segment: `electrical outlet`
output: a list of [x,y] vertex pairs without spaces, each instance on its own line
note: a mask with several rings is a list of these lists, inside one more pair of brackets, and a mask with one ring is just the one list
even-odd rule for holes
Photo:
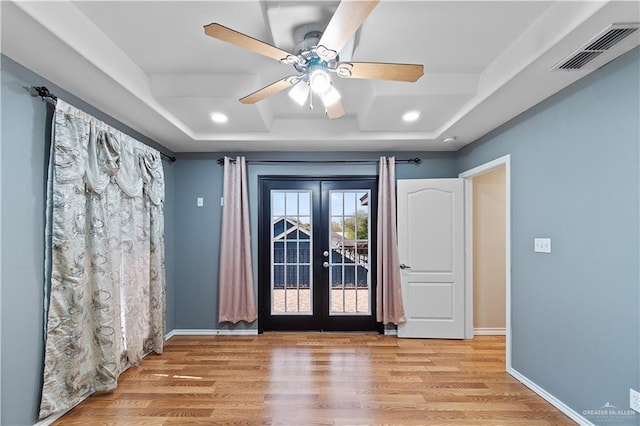
[[634,389],[630,388],[630,408],[640,413],[640,392],[634,390]]

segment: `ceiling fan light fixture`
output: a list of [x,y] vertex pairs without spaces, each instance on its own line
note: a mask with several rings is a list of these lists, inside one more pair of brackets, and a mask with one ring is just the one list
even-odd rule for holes
[[323,104],[326,108],[333,105],[341,99],[341,96],[339,92],[333,85],[329,85],[326,91],[319,95]]
[[309,76],[309,84],[311,89],[314,93],[319,94],[323,93],[328,90],[331,85],[331,80],[329,75],[323,68],[317,68],[310,71]]
[[301,80],[296,84],[293,87],[288,93],[289,97],[295,101],[295,102],[301,106],[305,104],[307,99],[309,95],[309,87],[305,81]]
[[210,116],[211,120],[216,123],[221,124],[225,123],[228,121],[228,117],[226,114],[219,112],[214,112],[210,114]]

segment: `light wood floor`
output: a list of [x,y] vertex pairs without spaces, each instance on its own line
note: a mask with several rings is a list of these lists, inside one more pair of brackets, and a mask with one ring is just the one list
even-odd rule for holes
[[384,424],[409,425],[573,425],[572,421],[505,372],[504,337],[483,336],[464,341],[401,339],[373,334],[305,333],[274,333],[255,336],[174,337],[167,342],[164,355],[149,355],[140,367],[132,368],[123,374],[115,391],[91,397],[58,421],[55,425],[272,425],[365,425]]

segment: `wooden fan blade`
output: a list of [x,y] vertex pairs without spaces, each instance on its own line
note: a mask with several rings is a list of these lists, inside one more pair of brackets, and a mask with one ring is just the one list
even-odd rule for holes
[[417,81],[424,73],[424,66],[417,64],[376,63],[354,62],[344,64],[352,65],[350,78],[369,79],[389,80],[411,82]]
[[342,104],[339,100],[334,103],[328,107],[326,107],[326,114],[329,119],[333,119],[342,117],[345,113],[345,112],[344,108]]
[[342,0],[336,10],[325,30],[318,44],[319,45],[339,53],[349,40],[355,33],[370,13],[378,5],[379,0]]
[[203,27],[206,35],[213,37],[252,51],[279,61],[286,58],[291,55],[290,53],[275,47],[271,45],[216,23],[212,23]]
[[258,90],[240,99],[240,102],[244,104],[253,104],[265,98],[275,94],[290,87],[299,81],[299,77],[290,76],[284,78]]

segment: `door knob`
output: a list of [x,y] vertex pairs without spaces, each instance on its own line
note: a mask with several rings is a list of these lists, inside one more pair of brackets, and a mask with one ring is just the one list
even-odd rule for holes
[[325,261],[324,263],[323,261],[323,267],[327,268],[328,266],[329,268],[329,262]]
[[326,257],[330,256],[329,255],[329,251],[324,250],[326,251],[323,252],[323,256]]
[[411,269],[411,267],[402,263],[401,265],[400,263],[400,268],[403,269]]

